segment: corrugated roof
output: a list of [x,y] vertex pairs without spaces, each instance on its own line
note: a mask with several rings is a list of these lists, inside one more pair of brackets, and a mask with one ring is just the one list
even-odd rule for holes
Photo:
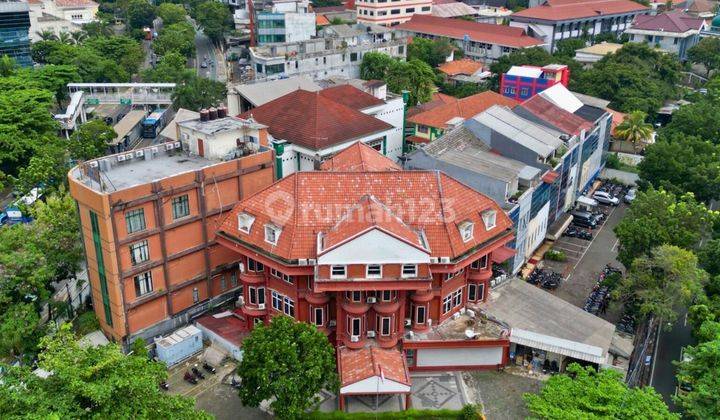
[[174,117],[161,132],[160,135],[161,136],[174,141],[178,140],[177,124],[185,121],[192,120],[200,118],[200,114],[194,111],[181,108],[180,107]]
[[567,1],[553,1],[546,4],[526,9],[515,13],[511,15],[511,19],[517,17],[553,21],[558,21],[569,20],[617,14],[622,14],[632,12],[642,12],[650,9],[649,8],[633,1],[627,0],[594,0],[590,1],[574,0]]
[[546,157],[552,155],[555,150],[564,144],[559,138],[561,133],[547,128],[527,120],[512,112],[509,108],[501,106],[494,106],[473,118],[476,121],[531,150],[535,151],[539,156]]
[[306,76],[295,76],[289,78],[248,84],[234,85],[235,91],[251,102],[253,106],[259,106],[299,89],[314,92],[322,88],[310,78]]
[[562,84],[556,84],[539,93],[542,97],[568,112],[573,113],[582,107],[583,103],[576,97]]
[[545,122],[549,124],[558,130],[570,135],[578,135],[583,130],[588,130],[592,128],[592,124],[580,117],[571,113],[560,107],[554,104],[540,95],[536,95],[517,106],[523,108]]
[[131,110],[119,121],[113,126],[117,136],[111,144],[117,144],[123,140],[124,136],[128,134],[132,129],[142,122],[145,117],[146,113],[142,110]]
[[433,4],[432,11],[432,16],[442,17],[447,18],[452,18],[464,16],[473,16],[477,15],[477,11],[473,8],[461,2],[455,2],[451,2],[439,4]]
[[613,53],[624,46],[621,44],[604,42],[576,50],[576,53],[582,53],[600,55],[604,56],[608,54]]

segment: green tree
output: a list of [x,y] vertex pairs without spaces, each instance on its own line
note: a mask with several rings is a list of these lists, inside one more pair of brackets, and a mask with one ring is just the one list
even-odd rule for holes
[[45,337],[41,342],[42,351],[39,356],[39,367],[51,373],[46,379],[38,378],[27,369],[17,368],[6,368],[0,388],[0,405],[6,418],[75,418],[79,419],[102,418],[157,418],[200,419],[211,418],[207,413],[194,410],[194,401],[190,398],[169,395],[160,390],[158,383],[166,379],[167,374],[165,365],[150,361],[145,357],[122,354],[120,348],[114,344],[97,347],[82,347],[72,333],[69,324],[64,324],[56,334]]
[[48,64],[38,68],[22,70],[21,77],[29,82],[35,83],[40,87],[54,93],[58,105],[62,105],[68,97],[68,91],[67,84],[73,82],[79,82],[81,79],[77,67],[70,65],[56,65]]
[[705,37],[687,51],[687,56],[690,61],[704,66],[706,70],[706,76],[709,77],[711,72],[718,69],[720,66],[720,39],[713,37]]
[[133,74],[137,72],[145,57],[145,53],[140,43],[134,39],[124,36],[113,36],[111,37],[94,37],[85,42],[83,47],[92,49],[105,59],[118,63],[128,74]]
[[194,76],[182,85],[177,86],[173,94],[173,106],[176,110],[180,108],[195,110],[216,106],[224,101],[227,93],[225,84],[220,82],[204,78]]
[[591,367],[583,367],[574,363],[567,367],[566,374],[552,376],[545,384],[538,394],[525,394],[524,398],[531,413],[538,418],[555,420],[600,419],[654,420],[663,419],[679,419],[679,416],[670,412],[659,394],[653,388],[629,388],[624,382],[620,373],[610,369],[602,369],[598,372]]
[[19,67],[16,62],[13,58],[7,55],[3,55],[0,59],[0,77],[7,77],[13,75],[18,68]]
[[34,305],[29,303],[14,303],[4,309],[0,316],[0,354],[17,358],[29,352],[33,352],[43,334],[45,329],[42,323]]
[[186,65],[188,59],[179,52],[172,51],[163,55],[157,64],[154,69],[147,69],[143,72],[142,77],[143,81],[148,82],[171,82],[181,84],[192,79],[195,73],[193,69],[188,69]]
[[685,137],[681,135],[673,135],[669,137],[663,136],[655,143],[645,148],[645,157],[638,166],[641,179],[657,188],[661,187],[668,191],[678,194],[688,191],[693,193],[700,200],[707,203],[711,200],[720,198],[720,144],[713,144],[695,137]]
[[707,273],[698,267],[697,257],[690,251],[671,245],[661,245],[651,251],[650,255],[643,255],[634,260],[627,274],[622,280],[615,293],[615,297],[620,297],[624,300],[635,302],[641,314],[646,316],[651,315],[661,318],[664,322],[673,323],[678,316],[674,309],[682,305],[688,305],[697,297],[702,294],[703,286],[707,279]]
[[182,54],[188,58],[195,52],[195,30],[191,24],[187,22],[181,22],[166,26],[161,30],[159,35],[153,43],[153,50],[159,55],[163,56],[168,53],[175,52]]
[[43,139],[44,145],[37,149],[26,166],[20,168],[18,176],[14,182],[16,189],[24,193],[28,192],[34,187],[40,184],[44,184],[49,190],[54,190],[65,184],[69,165],[67,146],[63,141],[56,137],[51,136],[47,136]]
[[114,32],[109,22],[105,20],[96,20],[98,21],[89,22],[84,24],[82,29],[88,37],[103,37],[110,36],[114,34]]
[[157,10],[157,14],[163,21],[163,25],[170,25],[175,23],[184,22],[186,21],[187,14],[184,7],[179,4],[167,3],[163,3],[158,6]]
[[425,62],[432,68],[436,68],[440,64],[444,63],[456,47],[446,38],[441,38],[434,40],[423,38],[414,38],[407,48],[407,60],[409,61],[415,59]]
[[403,90],[410,91],[408,103],[411,107],[419,103],[424,103],[430,100],[435,89],[435,75],[431,67],[423,61],[414,59],[409,61],[395,61],[389,70],[385,80],[389,90],[395,93],[399,93]]
[[385,80],[388,74],[389,69],[393,64],[396,61],[388,55],[380,52],[369,52],[363,55],[360,72],[363,80]]
[[[698,259],[701,266],[709,275],[714,276],[720,275],[720,239],[711,239],[713,240],[706,241],[698,253]],[[715,294],[720,294],[720,287],[719,287]]]
[[689,360],[683,361],[677,364],[678,368],[677,377],[679,381],[686,383],[692,388],[689,392],[676,396],[675,400],[682,408],[687,417],[697,419],[711,419],[720,417],[720,395],[717,391],[720,387],[720,334],[714,339],[686,349]]
[[712,142],[716,144],[720,144],[720,119],[715,117],[720,114],[720,99],[712,98],[708,98],[694,103],[683,106],[674,112],[671,120],[661,131],[661,135],[668,138],[674,135],[692,136],[696,136],[704,140]]
[[156,12],[155,7],[146,0],[129,0],[127,3],[125,12],[128,26],[133,29],[142,29],[145,27],[151,27],[152,23],[156,16]]
[[294,321],[291,317],[277,316],[271,319],[270,326],[256,326],[243,343],[243,359],[238,368],[238,374],[242,379],[239,394],[244,405],[256,407],[264,400],[275,398],[270,405],[276,416],[281,419],[298,418],[319,401],[315,396],[323,389],[333,392],[338,386],[336,373],[334,349],[325,335],[310,324]]
[[209,38],[215,42],[221,41],[231,26],[232,20],[228,6],[219,2],[213,1],[207,1],[197,8],[196,22],[202,27],[203,31]]
[[556,43],[556,50],[555,55],[569,58],[574,59],[576,50],[583,48],[586,46],[585,40],[577,38],[572,38],[568,39],[564,39]]
[[635,258],[649,254],[652,249],[663,244],[673,245],[687,249],[695,249],[701,239],[707,236],[712,230],[713,225],[717,220],[717,214],[709,210],[702,203],[698,203],[690,193],[678,196],[660,189],[656,190],[651,188],[647,191],[639,193],[623,218],[614,230],[619,242],[618,258],[628,269]]
[[615,136],[620,139],[632,143],[636,151],[640,150],[644,144],[648,142],[651,138],[654,130],[651,124],[645,122],[647,114],[641,111],[634,111],[625,117],[622,123],[617,126],[615,130]]
[[99,120],[93,120],[81,125],[72,135],[69,141],[69,148],[72,159],[79,160],[90,160],[105,155],[109,144],[118,136],[112,127]]

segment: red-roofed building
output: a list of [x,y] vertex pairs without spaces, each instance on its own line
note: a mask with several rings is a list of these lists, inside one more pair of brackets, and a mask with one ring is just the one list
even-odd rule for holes
[[400,166],[385,156],[375,149],[361,142],[357,142],[325,161],[320,166],[320,170],[328,171],[345,172],[357,171],[360,172],[401,170]]
[[518,106],[536,117],[539,121],[553,128],[570,136],[580,136],[581,132],[585,131],[589,131],[593,128],[593,124],[577,115],[569,112],[554,104],[540,95],[535,96],[519,105]]
[[585,35],[594,36],[604,33],[612,33],[619,34],[629,27],[636,16],[649,13],[650,8],[630,0],[549,0],[538,6],[532,7],[515,13],[510,16],[510,26],[523,29],[533,36],[542,40],[548,50],[553,51],[558,40],[570,38],[578,38]]
[[704,19],[680,12],[668,12],[652,16],[646,15],[638,16],[629,29],[625,31],[630,37],[630,41],[637,42],[645,42],[658,48],[665,52],[677,54],[681,60],[687,59],[687,50],[699,42],[701,32],[707,29],[708,25]]
[[[286,314],[298,320],[313,323],[344,351],[376,347],[395,350],[407,340],[413,355],[426,354],[420,358],[414,357],[409,366],[433,369],[460,366],[467,368],[493,368],[507,360],[509,343],[499,327],[477,339],[468,340],[466,319],[459,320],[463,326],[459,330],[454,315],[463,308],[485,300],[492,275],[492,263],[502,263],[514,254],[506,245],[513,239],[511,220],[493,200],[438,171],[394,171],[348,172],[318,171],[294,173],[237,205],[218,225],[214,240],[237,255],[243,291],[241,311],[249,328],[278,314]],[[374,355],[370,354],[349,352],[339,362],[344,387],[376,375],[375,367],[345,362]],[[402,363],[392,352],[378,351],[390,359],[384,367],[386,378],[408,384],[405,379],[392,379],[395,373],[402,375]],[[463,348],[473,360],[459,360],[441,350]]]
[[352,350],[342,346],[337,352],[337,363],[340,380],[340,387],[339,406],[340,410],[344,410],[346,403],[346,397],[356,395],[401,395],[406,409],[410,407],[410,399],[411,381],[406,361],[401,352],[393,349],[384,349],[376,347],[370,347],[357,350]]
[[502,25],[498,25],[468,21],[464,20],[423,15],[414,15],[412,19],[400,25],[396,29],[411,36],[416,36],[433,39],[438,38],[449,38],[456,41],[462,46],[465,56],[479,60],[488,60],[493,61],[506,54],[518,49],[542,46],[546,43],[540,39],[529,36],[526,30]]
[[349,84],[336,86],[315,92],[299,89],[241,114],[245,118],[250,118],[267,125],[271,138],[271,144],[275,149],[277,155],[276,170],[278,179],[300,170],[315,170],[322,161],[330,158],[347,147],[359,141],[387,156],[391,161],[395,161],[402,153],[403,102],[402,97],[387,94],[383,84],[368,90],[378,95],[369,94]]

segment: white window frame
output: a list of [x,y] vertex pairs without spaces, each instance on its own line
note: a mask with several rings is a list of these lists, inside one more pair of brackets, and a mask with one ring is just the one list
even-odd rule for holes
[[[348,316],[348,318],[347,331],[350,336],[360,336],[362,333],[362,318],[358,317],[352,317]],[[358,329],[357,330],[357,334],[355,334],[355,329],[354,327],[357,320]]]
[[459,224],[458,227],[463,242],[468,242],[473,239],[474,223],[466,221]]
[[141,297],[153,292],[152,271],[147,271],[134,276],[134,281],[136,289],[136,297]]
[[[427,321],[427,307],[424,305],[419,305],[415,307],[415,320],[416,324],[425,324]],[[422,322],[420,319],[420,310],[422,310]]]
[[[402,278],[406,278],[417,277],[418,273],[418,268],[417,264],[403,264],[401,268],[401,276]],[[406,268],[409,268],[412,267],[413,271],[412,273],[406,273]]]
[[[368,264],[366,267],[366,278],[382,278],[382,265],[380,264]],[[375,274],[371,274],[371,268],[372,266],[373,270],[378,272]]]
[[[331,265],[330,270],[330,278],[335,279],[343,279],[347,278],[347,266],[343,265]],[[335,269],[339,269],[342,268],[342,274],[336,274],[334,273]]]
[[[312,320],[314,325],[319,326],[324,326],[325,324],[325,308],[323,307],[313,307],[312,311],[312,315],[313,319]],[[318,322],[318,314],[320,314],[320,322]]]
[[[385,290],[381,291],[381,298],[380,300],[384,302],[389,302],[393,300],[394,296],[394,292],[390,290]],[[386,293],[387,293],[389,297],[386,300]]]
[[477,259],[471,263],[471,269],[479,270],[480,269],[487,269],[488,256],[487,254],[480,257],[482,258]]
[[[362,291],[356,290],[352,291],[346,291],[346,299],[351,302],[356,302],[354,303],[362,302]],[[356,293],[358,298],[356,300],[355,297]]]
[[467,295],[468,301],[476,301],[477,299],[477,287],[478,285],[474,283],[470,283],[469,285],[468,283],[468,293]]
[[256,260],[249,258],[248,259],[248,263],[247,265],[248,271],[259,273],[264,271],[264,264]]
[[284,314],[294,318],[295,314],[295,309],[294,300],[290,298],[287,296],[283,296],[283,312]]
[[[264,286],[258,287],[248,286],[248,300],[250,304],[257,305],[265,303],[265,290]],[[254,294],[255,299],[252,298]]]
[[264,227],[264,237],[266,242],[272,245],[277,245],[282,231],[279,227],[267,223]]
[[249,234],[252,226],[255,220],[255,217],[247,213],[238,213],[238,227],[239,231]]
[[487,210],[481,213],[482,217],[486,230],[490,230],[496,227],[497,217],[497,212],[494,210]]
[[129,247],[131,262],[133,266],[141,264],[149,260],[149,247],[148,240],[144,240],[131,244]]
[[271,304],[273,309],[277,311],[282,311],[283,309],[283,295],[274,290],[271,290]]
[[[392,317],[378,316],[378,329],[381,336],[389,336],[391,335],[393,331],[392,324]],[[387,322],[387,331],[385,328],[385,322]]]
[[294,284],[293,277],[284,273],[281,272],[271,267],[270,272],[270,274],[274,277],[282,280],[290,284]]

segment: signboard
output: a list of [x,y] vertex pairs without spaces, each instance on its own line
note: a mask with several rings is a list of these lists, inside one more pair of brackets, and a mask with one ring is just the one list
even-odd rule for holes
[[120,98],[120,104],[123,105],[130,105],[132,104],[132,100],[129,98]]
[[85,102],[88,105],[99,105],[99,99],[97,98],[87,98]]

